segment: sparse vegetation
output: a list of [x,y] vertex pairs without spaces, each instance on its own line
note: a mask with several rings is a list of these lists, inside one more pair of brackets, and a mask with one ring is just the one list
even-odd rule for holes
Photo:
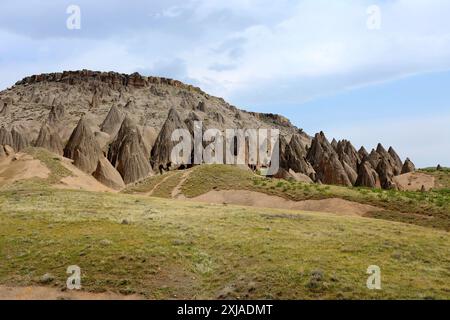
[[[450,299],[448,284],[450,280],[450,240],[448,232],[388,221],[348,217],[344,218],[329,214],[305,213],[284,210],[247,208],[228,205],[208,205],[131,195],[43,189],[39,190],[13,190],[0,192],[0,283],[14,285],[40,285],[44,275],[51,274],[54,278],[49,285],[63,288],[67,278],[66,267],[74,264],[81,267],[83,290],[97,292],[106,290],[124,294],[137,293],[149,298],[173,298],[328,299],[416,299],[435,298]],[[365,285],[367,279],[366,268],[373,264],[380,265],[382,272],[382,290],[368,290]],[[318,192],[325,192],[323,185]]]
[[[278,196],[297,201],[315,199],[338,198],[379,207],[380,209],[373,217],[412,223],[424,226],[450,230],[450,193],[448,189],[433,190],[429,192],[422,192],[387,190],[354,187],[328,186],[266,178],[255,174],[249,171],[242,170],[234,166],[209,165],[194,167],[195,173],[190,175],[182,187],[182,193],[191,198],[198,196],[212,190],[250,190]],[[407,218],[410,213],[412,218]]]

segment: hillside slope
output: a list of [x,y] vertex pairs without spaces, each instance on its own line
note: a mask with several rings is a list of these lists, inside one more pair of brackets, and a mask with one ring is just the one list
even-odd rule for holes
[[[26,189],[19,187],[11,190],[0,192],[0,284],[13,286],[41,284],[42,274],[51,273],[54,278],[49,285],[59,288],[65,287],[67,266],[77,264],[82,270],[82,290],[94,292],[110,291],[125,294],[140,294],[147,298],[180,299],[244,299],[439,299],[450,299],[448,284],[450,280],[450,240],[448,232],[381,220],[284,210],[251,208],[227,205],[213,205],[118,194],[46,189]],[[368,290],[366,286],[368,265],[377,265],[381,268],[382,290]]]

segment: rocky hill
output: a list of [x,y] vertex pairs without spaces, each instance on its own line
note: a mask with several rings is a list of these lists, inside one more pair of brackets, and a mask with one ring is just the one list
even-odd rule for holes
[[381,144],[369,154],[364,147],[358,150],[347,140],[329,142],[321,131],[313,138],[291,124],[289,120],[279,115],[248,112],[238,109],[219,98],[208,95],[200,89],[172,79],[142,76],[136,73],[128,75],[111,72],[97,72],[84,70],[79,71],[36,75],[23,79],[7,90],[0,92],[0,146],[10,146],[17,152],[29,146],[42,147],[71,159],[75,165],[86,173],[95,177],[105,185],[119,188],[165,170],[178,169],[171,166],[170,160],[171,142],[169,138],[173,128],[187,128],[191,130],[193,121],[202,120],[205,128],[277,128],[281,131],[280,144],[280,169],[276,178],[291,178],[303,181],[350,186],[381,187],[387,189],[397,189],[394,177],[416,170],[408,158],[404,164],[391,146],[387,152]]

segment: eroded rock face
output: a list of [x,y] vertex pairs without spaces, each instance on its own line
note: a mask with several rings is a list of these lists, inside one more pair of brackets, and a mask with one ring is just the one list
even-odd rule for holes
[[291,170],[297,173],[303,174],[307,176],[311,179],[315,180],[316,176],[315,170],[312,166],[306,159],[307,151],[300,138],[297,134],[294,134],[291,139],[290,143],[282,146],[281,151],[285,155],[282,157],[281,166],[287,170]]
[[3,145],[0,145],[0,161],[6,158],[7,156],[4,148]]
[[357,179],[355,183],[356,186],[368,187],[369,188],[381,188],[381,184],[378,173],[374,170],[369,161],[367,161],[363,160],[363,161],[360,165],[358,171],[358,175]]
[[369,154],[365,148],[364,147],[363,145],[358,151],[358,154],[361,160],[369,156]]
[[120,190],[124,188],[125,184],[120,174],[111,164],[105,157],[101,157],[98,162],[97,167],[93,175],[98,181],[107,186],[111,188],[116,190]]
[[30,144],[28,140],[25,135],[20,132],[15,128],[14,127],[11,131],[11,135],[13,140],[13,145],[12,145],[15,151],[20,151],[28,147]]
[[338,155],[326,138],[324,133],[322,132],[316,134],[313,140],[307,156],[306,158],[313,167],[316,173],[316,181],[320,181],[321,183],[338,185],[351,186],[352,184],[342,164],[339,159]]
[[391,146],[388,151],[388,153],[393,161],[394,170],[394,174],[396,175],[400,175],[402,170],[403,164],[401,159],[396,152]]
[[181,119],[176,109],[172,108],[169,112],[168,116],[160,132],[159,133],[151,152],[151,158],[154,170],[156,171],[176,169],[178,166],[172,164],[171,159],[171,154],[173,147],[179,142],[173,142],[171,139],[172,133],[177,129],[188,129],[185,123]]
[[7,145],[12,146],[14,145],[13,138],[10,131],[8,130],[4,127],[3,126],[0,130],[0,145]]
[[94,135],[86,122],[84,117],[79,120],[77,127],[74,130],[67,144],[64,149],[64,156],[73,160],[74,165],[90,175],[96,170],[99,159],[103,155],[100,147]]
[[336,151],[339,157],[339,159],[344,165],[344,162],[348,165],[353,169],[352,175],[357,172],[358,168],[358,165],[361,161],[360,157],[358,153],[352,144],[347,140],[342,140],[337,143]]
[[114,137],[117,133],[120,128],[123,121],[123,115],[118,108],[114,105],[113,105],[108,113],[108,114],[103,122],[100,127],[101,131],[102,131],[109,134],[110,136]]
[[34,144],[35,148],[36,147],[44,148],[50,151],[59,155],[63,155],[64,151],[63,147],[63,143],[59,135],[46,124],[44,124],[41,128],[38,136]]
[[408,158],[407,158],[402,168],[402,169],[401,173],[404,174],[408,173],[416,171],[415,170],[415,166],[412,161]]
[[108,158],[114,168],[115,167],[122,177],[125,184],[129,184],[149,176],[152,172],[149,160],[146,155],[148,153],[143,139],[137,127],[130,118],[126,117],[123,121],[115,140],[111,144],[108,153]]
[[59,104],[53,106],[50,112],[47,120],[49,125],[55,125],[59,123],[63,118],[65,114],[65,110],[63,105]]
[[378,165],[376,170],[378,174],[380,179],[381,187],[384,189],[397,189],[396,182],[395,184],[394,177],[394,170],[390,163],[388,159],[384,158],[382,158]]

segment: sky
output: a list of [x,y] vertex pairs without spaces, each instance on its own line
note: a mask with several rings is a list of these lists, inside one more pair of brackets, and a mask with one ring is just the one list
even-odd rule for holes
[[[0,4],[0,89],[5,89],[24,77],[33,74],[71,70],[88,69],[170,77],[199,86],[208,93],[225,98],[230,103],[246,110],[277,113],[287,116],[296,125],[310,134],[323,130],[329,138],[347,138],[357,147],[363,145],[370,150],[380,141],[387,147],[392,145],[403,158],[409,157],[420,167],[442,165],[450,166],[450,1],[446,0],[276,0],[167,0],[163,1],[115,0],[2,0]],[[74,5],[79,9],[79,16],[72,10]]]

